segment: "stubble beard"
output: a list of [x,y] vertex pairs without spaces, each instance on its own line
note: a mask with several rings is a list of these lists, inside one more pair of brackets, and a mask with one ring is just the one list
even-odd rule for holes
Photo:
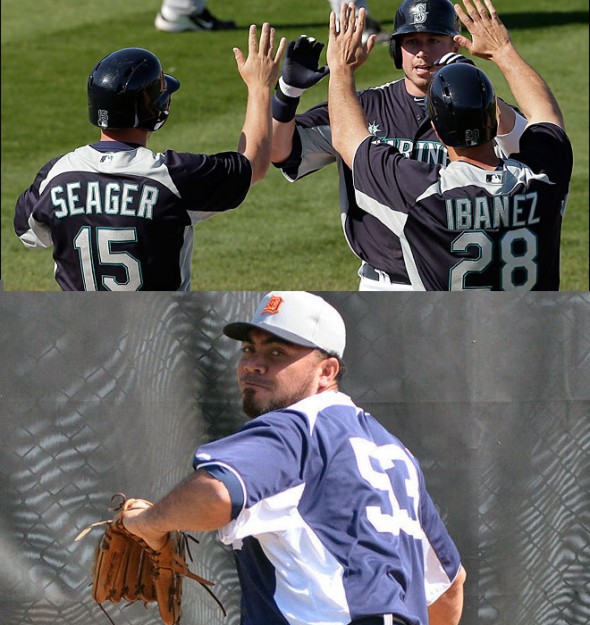
[[303,382],[298,390],[294,390],[280,397],[269,397],[266,401],[257,399],[255,389],[246,388],[242,392],[242,407],[245,414],[252,419],[269,412],[283,409],[317,392],[312,385],[312,378],[310,374],[310,378]]
[[243,392],[242,403],[242,408],[247,417],[252,419],[271,411],[275,410],[279,410],[288,406],[290,403],[283,401],[276,401],[270,400],[266,402],[258,401],[255,396],[255,390],[247,389]]

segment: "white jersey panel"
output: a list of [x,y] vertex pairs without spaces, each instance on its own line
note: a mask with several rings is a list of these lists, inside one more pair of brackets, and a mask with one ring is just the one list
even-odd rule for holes
[[322,625],[323,620],[318,620],[318,604],[331,614],[340,615],[337,620],[330,620],[330,625],[344,625],[350,621],[343,581],[344,569],[327,549],[298,512],[298,505],[306,485],[302,485],[268,498],[243,511],[237,519],[219,530],[220,540],[238,550],[241,546],[241,540],[247,536],[255,536],[266,556],[275,568],[276,583],[275,602],[291,625]]
[[180,197],[180,193],[171,178],[164,160],[164,155],[160,153],[154,153],[145,147],[139,147],[133,150],[129,150],[104,154],[87,145],[78,148],[60,159],[51,170],[46,179],[40,186],[41,194],[47,185],[58,175],[74,170],[84,172],[96,172],[106,175],[125,175],[132,171],[134,176],[150,178],[156,180],[171,191],[175,196]]

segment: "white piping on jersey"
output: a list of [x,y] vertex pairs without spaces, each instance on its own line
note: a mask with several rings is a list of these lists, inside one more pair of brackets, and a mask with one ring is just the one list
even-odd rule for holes
[[438,181],[425,190],[415,201],[418,202],[433,195],[441,195],[450,190],[470,186],[476,186],[490,195],[510,195],[518,184],[526,187],[534,180],[548,184],[554,184],[546,174],[536,174],[525,164],[513,159],[506,159],[503,164],[502,169],[497,171],[502,173],[504,179],[502,184],[491,184],[486,182],[486,176],[495,170],[486,170],[462,161],[454,161],[440,171]]
[[[416,262],[410,245],[405,235],[404,230],[408,215],[391,207],[381,204],[376,200],[358,190],[355,185],[355,195],[358,206],[376,218],[395,234],[399,237],[408,276],[415,291],[424,291],[426,290],[418,271]],[[353,185],[354,183],[354,172],[353,174]]]
[[184,227],[183,242],[179,256],[180,283],[178,291],[190,291],[191,271],[191,260],[193,251],[194,239],[194,234],[192,225]]
[[57,176],[63,173],[75,171],[90,172],[106,175],[128,174],[150,178],[157,181],[166,187],[179,198],[180,194],[171,178],[164,162],[164,155],[160,153],[155,153],[144,147],[139,147],[132,150],[119,151],[108,155],[113,158],[100,160],[105,155],[88,145],[82,146],[60,158],[50,170],[46,178],[40,186],[39,192],[42,193],[47,185]]
[[218,531],[222,543],[233,545],[234,549],[241,549],[241,539],[247,536],[255,536],[266,556],[275,569],[276,585],[274,600],[290,625],[321,625],[325,623],[322,614],[330,614],[330,625],[346,625],[351,619],[343,583],[344,569],[336,559],[322,544],[312,529],[299,514],[298,505],[306,485],[302,484],[265,499],[248,509],[243,510],[236,519]]
[[242,491],[243,501],[246,502],[247,500],[246,488],[242,478],[240,474],[231,466],[223,462],[216,461],[212,461],[208,462],[211,457],[207,454],[202,454],[197,457],[203,460],[203,462],[199,462],[194,469],[197,470],[211,466],[218,466],[223,468],[231,472],[235,476],[239,483]]
[[381,90],[387,88],[392,85],[398,82],[405,80],[404,78],[400,78],[380,85],[369,87],[360,92],[366,91]]

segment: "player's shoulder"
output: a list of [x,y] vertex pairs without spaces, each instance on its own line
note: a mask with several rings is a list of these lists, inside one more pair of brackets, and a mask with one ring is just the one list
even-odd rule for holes
[[402,78],[391,81],[378,85],[369,87],[358,92],[358,94],[361,99],[366,98],[377,98],[402,94],[405,90],[405,84]]
[[570,140],[564,128],[552,122],[546,121],[537,121],[539,122],[529,123],[525,129],[521,138],[521,141],[526,141],[537,140],[544,141],[550,139],[560,142],[566,145],[570,143]]
[[555,123],[539,121],[528,125],[520,138],[520,152],[511,156],[516,160],[524,162],[537,170],[551,169],[561,177],[570,175],[573,164],[573,151],[570,139],[563,128]]
[[349,396],[339,391],[327,391],[304,398],[285,409],[285,412],[291,413],[294,419],[304,419],[309,428],[310,432],[314,430],[319,422],[327,423],[333,418],[340,420],[347,417],[354,418],[359,410]]

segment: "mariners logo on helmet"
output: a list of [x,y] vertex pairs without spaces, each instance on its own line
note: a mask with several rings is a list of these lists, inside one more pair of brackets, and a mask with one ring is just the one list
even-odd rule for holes
[[410,11],[414,18],[412,24],[421,24],[425,22],[427,18],[428,13],[426,9],[426,3],[419,3],[410,10]]
[[403,0],[396,12],[394,18],[394,30],[389,42],[389,50],[397,68],[402,69],[401,39],[403,35],[419,32],[429,33],[453,37],[460,33],[460,22],[455,12],[453,4],[448,0]]

